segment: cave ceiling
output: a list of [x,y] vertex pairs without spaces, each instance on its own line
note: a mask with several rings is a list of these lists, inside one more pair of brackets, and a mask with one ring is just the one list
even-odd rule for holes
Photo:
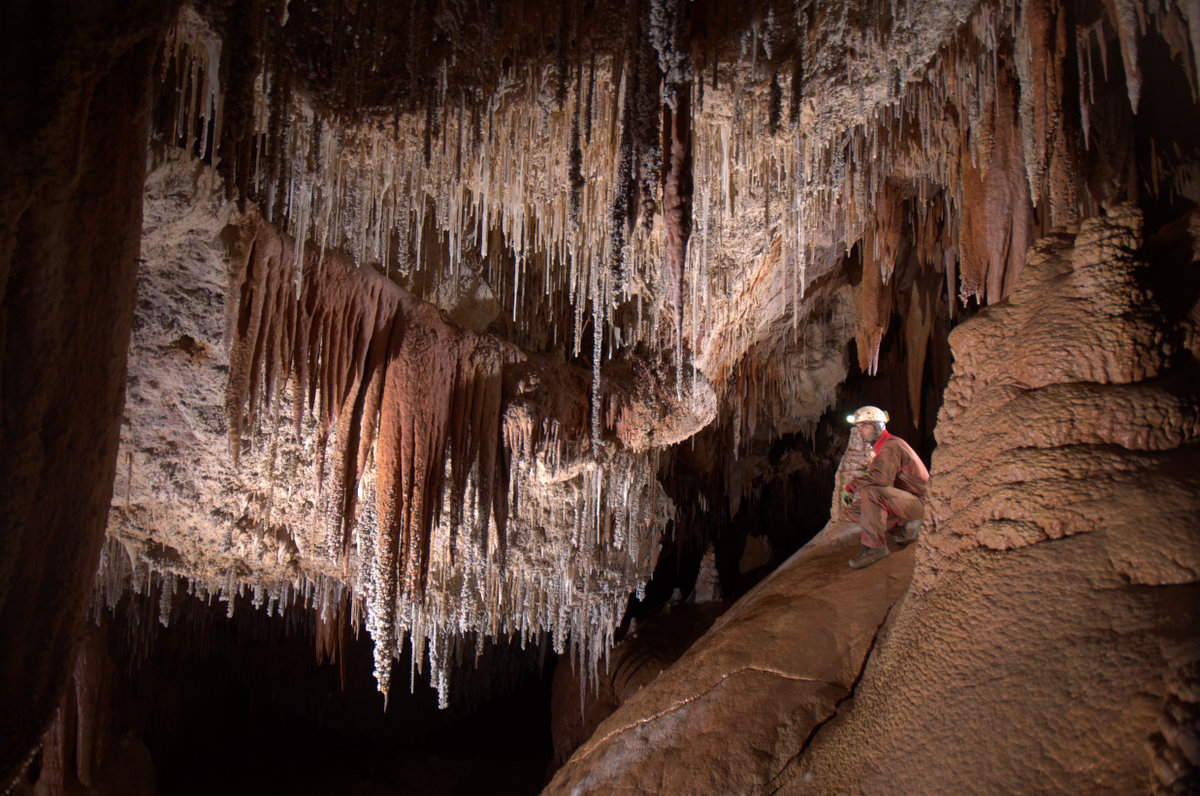
[[[677,509],[658,479],[663,458],[683,442],[709,471],[728,473],[783,434],[812,433],[851,374],[879,374],[883,337],[898,323],[906,370],[889,373],[920,406],[924,358],[936,321],[1005,298],[1035,237],[1144,194],[1200,201],[1195,127],[1200,15],[1193,4],[1127,2],[643,2],[240,2],[184,3],[157,56],[137,309],[113,502],[98,589],[110,606],[125,591],[165,594],[184,589],[229,604],[241,593],[266,610],[301,601],[327,622],[346,614],[373,636],[381,691],[406,646],[426,651],[430,678],[445,700],[453,661],[491,638],[547,639],[591,670],[608,651],[630,595],[644,590]],[[1178,120],[1145,109],[1182,99]]]

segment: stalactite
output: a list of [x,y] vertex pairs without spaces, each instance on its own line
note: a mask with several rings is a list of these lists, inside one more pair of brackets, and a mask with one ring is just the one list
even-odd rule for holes
[[1004,297],[1020,272],[1025,253],[1032,241],[1032,212],[1021,145],[1016,137],[1015,96],[1006,76],[1001,75],[997,82],[995,101],[988,104],[987,113],[995,115],[989,126],[994,132],[990,151],[983,153],[978,168],[966,158],[961,166],[963,199],[960,245],[961,300],[976,297],[980,301],[997,301]]
[[794,127],[798,124],[800,115],[800,108],[803,97],[804,69],[803,50],[802,45],[798,45],[793,56],[790,84],[789,112],[788,116],[789,124]]
[[904,327],[905,359],[909,403],[912,408],[912,416],[915,426],[921,426],[922,389],[926,356],[933,333],[936,297],[941,294],[940,279],[936,273],[929,273],[914,283],[908,296],[907,306],[902,314]]
[[570,158],[568,177],[570,188],[569,205],[571,224],[576,227],[580,221],[579,217],[582,193],[584,186],[584,179],[582,171],[583,163],[583,155],[580,129],[582,110],[582,104],[578,104],[571,131]]
[[769,89],[768,108],[768,131],[770,135],[774,136],[778,133],[782,112],[782,89],[779,83],[778,74],[773,74]]
[[222,63],[221,70],[227,77],[225,84],[225,120],[217,146],[220,162],[215,164],[224,178],[228,197],[244,201],[252,196],[251,170],[257,127],[254,123],[255,113],[255,80],[260,68],[261,0],[249,4],[249,8],[232,11],[221,34],[225,45],[221,52]]
[[648,42],[643,42],[637,47],[635,66],[632,78],[632,149],[639,195],[637,209],[637,217],[640,224],[649,225],[657,209],[656,199],[662,161],[660,134],[660,89],[662,78],[657,59]]
[[252,344],[258,340],[263,322],[263,305],[267,298],[265,286],[268,277],[270,240],[257,240],[256,230],[251,229],[242,243],[246,250],[239,286],[240,298],[238,307],[236,335],[247,343],[231,348],[229,386],[226,405],[231,450],[236,465],[241,446],[242,431],[245,424],[245,409],[248,403],[252,408],[257,400],[254,360],[255,348]]
[[1145,18],[1146,12],[1142,4],[1126,0],[1104,0],[1110,23],[1117,32],[1125,74],[1126,89],[1132,111],[1137,114],[1143,79],[1140,65],[1138,39],[1145,26]]
[[657,56],[657,65],[666,89],[664,100],[673,110],[681,88],[689,87],[691,82],[691,59],[687,50],[690,26],[686,6],[682,0],[651,0],[649,8],[648,38]]
[[567,98],[568,74],[569,70],[568,53],[570,44],[571,16],[572,3],[560,3],[558,9],[558,22],[557,35],[555,40],[556,56],[555,67],[556,102],[559,109],[563,108]]
[[602,286],[604,280],[602,270],[589,262],[589,277],[591,281],[589,292],[593,298],[592,311],[593,346],[592,355],[592,380],[590,401],[591,435],[593,450],[599,451],[602,443],[601,422],[601,377],[603,346],[603,335],[605,323],[605,299]]
[[862,279],[856,299],[856,336],[858,364],[861,371],[869,375],[875,375],[878,364],[879,348],[892,311],[894,300],[892,285],[884,284],[880,262],[870,254],[868,246],[861,250],[862,266]]
[[692,225],[692,199],[693,185],[692,172],[690,94],[686,85],[676,93],[676,108],[665,107],[663,113],[663,149],[668,168],[663,187],[663,213],[666,226],[667,247],[674,304],[675,341],[680,353],[684,347],[683,328],[684,301],[683,297],[684,275],[687,247]]
[[633,167],[633,92],[628,87],[627,81],[629,70],[625,69],[622,74],[617,100],[621,107],[621,114],[614,114],[614,120],[619,128],[619,138],[616,156],[612,205],[609,216],[609,232],[610,248],[608,254],[609,268],[616,273],[618,284],[626,285],[625,262],[625,241],[630,218],[635,186]]
[[583,115],[583,136],[585,144],[590,144],[592,137],[593,113],[593,98],[595,85],[596,69],[596,58],[593,50],[588,71],[588,80]]
[[1051,223],[1057,225],[1075,219],[1077,199],[1074,182],[1075,148],[1063,103],[1064,81],[1062,73],[1068,45],[1063,15],[1055,12],[1055,4],[1048,0],[1038,0],[1022,6],[1022,29],[1025,35],[1018,38],[1017,67],[1020,78],[1020,117],[1024,146],[1024,157],[1033,201],[1036,205],[1042,196],[1052,197]]

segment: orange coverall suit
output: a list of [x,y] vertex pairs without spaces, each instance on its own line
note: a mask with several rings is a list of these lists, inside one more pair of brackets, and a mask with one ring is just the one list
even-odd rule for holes
[[903,440],[883,430],[874,444],[874,458],[867,473],[848,484],[847,489],[860,495],[860,521],[862,528],[861,541],[866,547],[878,548],[886,545],[886,532],[888,527],[924,518],[924,500],[929,473],[915,451]]

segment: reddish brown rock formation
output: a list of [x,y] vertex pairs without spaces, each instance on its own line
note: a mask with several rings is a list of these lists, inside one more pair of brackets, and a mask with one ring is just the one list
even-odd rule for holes
[[[1032,207],[1019,134],[1021,129],[1017,117],[1017,91],[1004,71],[997,74],[996,96],[985,110],[984,131],[977,134],[991,140],[979,166],[969,162],[963,164],[963,216],[961,234],[960,292],[964,300],[972,296],[994,303],[1008,294],[1020,273],[1032,235]],[[963,152],[969,152],[969,146],[964,141]]]

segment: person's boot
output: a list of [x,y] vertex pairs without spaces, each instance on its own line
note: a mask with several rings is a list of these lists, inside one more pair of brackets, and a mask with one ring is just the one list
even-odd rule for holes
[[922,520],[910,520],[905,522],[900,531],[896,537],[897,542],[902,545],[909,545],[919,537],[922,523]]
[[884,546],[876,548],[869,547],[865,545],[861,545],[859,553],[849,560],[849,565],[851,568],[858,569],[864,568],[888,556],[889,552],[888,548]]

